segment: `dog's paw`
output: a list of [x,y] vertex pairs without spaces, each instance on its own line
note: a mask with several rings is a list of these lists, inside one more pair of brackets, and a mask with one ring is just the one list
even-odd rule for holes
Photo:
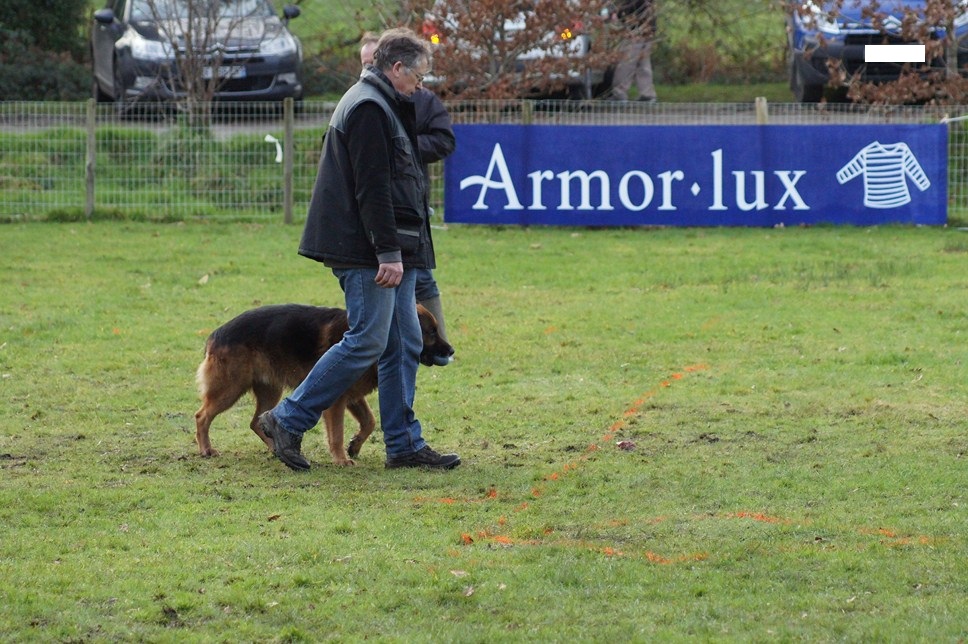
[[336,466],[344,467],[355,466],[356,464],[354,460],[350,458],[334,457],[333,461]]
[[348,454],[352,459],[358,456],[361,450],[364,441],[358,437],[354,437],[350,442],[348,448]]
[[200,455],[204,458],[215,457],[220,456],[220,452],[212,447],[210,446],[206,448],[199,448]]

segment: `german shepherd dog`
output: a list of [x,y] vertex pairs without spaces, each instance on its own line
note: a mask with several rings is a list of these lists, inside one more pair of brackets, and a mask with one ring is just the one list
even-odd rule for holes
[[[213,331],[206,341],[205,357],[198,368],[196,377],[202,403],[196,414],[196,440],[200,454],[204,457],[219,455],[210,442],[209,429],[214,418],[234,405],[245,392],[252,391],[257,406],[249,427],[273,451],[273,441],[260,428],[258,418],[264,412],[274,408],[281,399],[283,391],[298,386],[323,354],[342,339],[349,326],[345,309],[292,304],[259,307],[245,312]],[[351,465],[375,427],[375,417],[365,397],[377,388],[377,367],[375,363],[323,414],[331,457],[336,465]],[[423,365],[446,364],[454,353],[453,347],[438,335],[436,318],[418,303],[417,311],[423,339],[420,361]],[[359,431],[344,449],[344,417],[347,408],[359,424]]]

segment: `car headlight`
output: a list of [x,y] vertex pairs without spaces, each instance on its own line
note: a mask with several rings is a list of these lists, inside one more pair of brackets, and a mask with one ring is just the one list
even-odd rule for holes
[[270,55],[284,55],[295,54],[298,50],[294,38],[289,34],[285,32],[280,32],[273,37],[263,40],[260,44],[260,50],[263,54]]
[[956,4],[955,9],[956,13],[954,21],[954,25],[956,29],[968,25],[968,0],[960,0]]
[[132,56],[137,59],[159,62],[167,61],[174,58],[174,52],[171,44],[165,41],[147,39],[139,35],[137,35],[131,39],[131,48]]

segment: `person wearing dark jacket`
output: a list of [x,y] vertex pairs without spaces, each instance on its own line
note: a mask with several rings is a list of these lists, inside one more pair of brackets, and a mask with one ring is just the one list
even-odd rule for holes
[[[440,99],[431,91],[422,86],[417,88],[412,97],[416,110],[418,147],[424,173],[429,182],[429,164],[441,161],[455,150],[456,140],[452,127],[451,117]],[[428,269],[417,269],[415,292],[418,303],[426,307],[436,318],[438,325],[438,332],[443,339],[448,342],[440,292],[432,271]],[[373,63],[373,56],[379,37],[375,34],[368,32],[362,37],[360,55],[363,68]],[[443,366],[446,362],[440,361],[436,364]]]
[[439,454],[427,445],[413,409],[417,368],[422,341],[415,300],[415,269],[433,268],[435,260],[428,216],[427,183],[418,152],[415,108],[410,98],[430,69],[430,47],[409,29],[391,29],[380,35],[373,62],[340,100],[329,123],[305,225],[298,253],[327,265],[338,279],[344,294],[350,328],[341,341],[328,350],[292,394],[259,418],[260,428],[273,438],[275,455],[292,470],[309,470],[310,465],[301,452],[302,435],[317,424],[323,412],[375,362],[378,366],[379,408],[388,468],[405,467],[453,468],[461,463],[457,454]]

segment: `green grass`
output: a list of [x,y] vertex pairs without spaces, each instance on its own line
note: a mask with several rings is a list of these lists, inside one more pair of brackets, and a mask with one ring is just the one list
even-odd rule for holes
[[774,83],[698,83],[684,85],[674,85],[658,84],[656,90],[660,101],[671,103],[753,103],[757,97],[765,97],[769,102],[778,103],[789,103],[794,102],[787,82],[776,82]]
[[249,431],[250,399],[215,420],[211,433],[220,458],[200,459],[193,444],[194,375],[207,333],[251,305],[290,301],[340,305],[338,286],[322,267],[297,256],[298,225],[93,223],[0,226],[0,394],[6,403],[0,419],[0,629],[6,641],[657,641],[962,641],[966,638],[968,389],[967,234],[943,227],[651,230],[499,229],[454,226],[437,232],[441,286],[457,363],[420,372],[417,409],[432,446],[461,453],[464,465],[449,473],[384,470],[380,440],[367,443],[355,469],[331,466],[320,431],[308,434],[303,447],[315,468],[301,476],[282,467]]

